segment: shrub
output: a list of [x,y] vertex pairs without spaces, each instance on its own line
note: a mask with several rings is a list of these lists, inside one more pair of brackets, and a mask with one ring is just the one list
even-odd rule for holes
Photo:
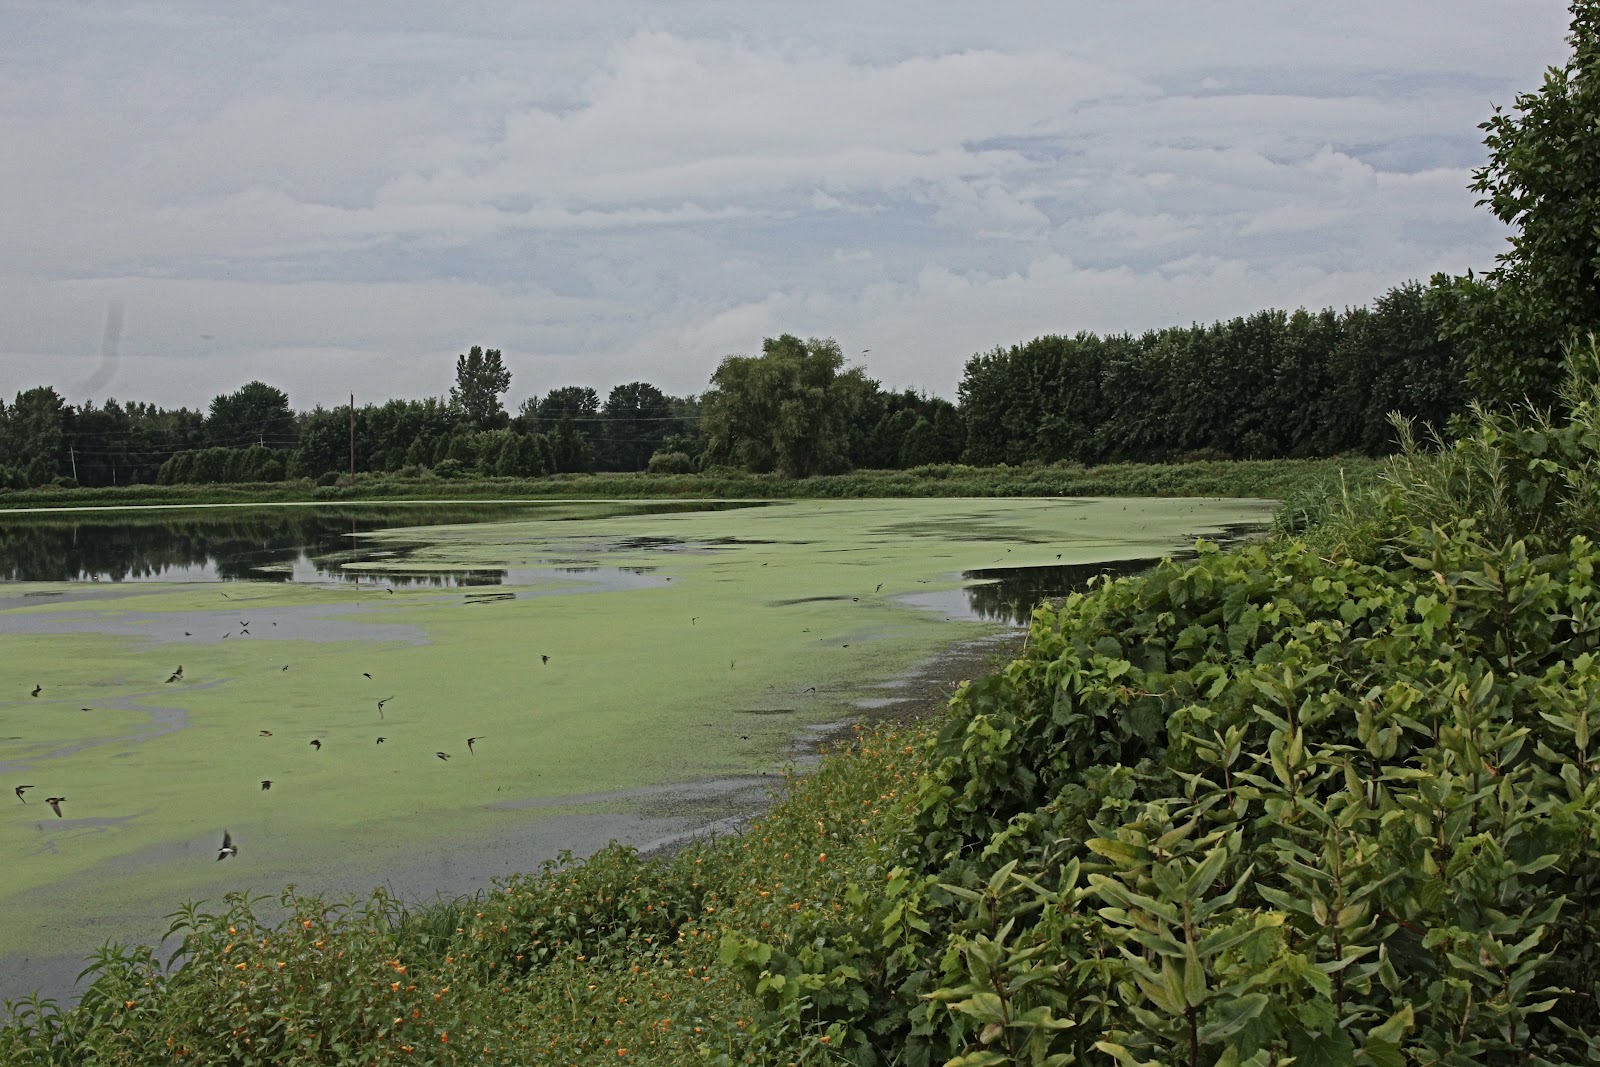
[[696,466],[690,456],[683,452],[657,452],[650,457],[646,471],[651,474],[692,474]]

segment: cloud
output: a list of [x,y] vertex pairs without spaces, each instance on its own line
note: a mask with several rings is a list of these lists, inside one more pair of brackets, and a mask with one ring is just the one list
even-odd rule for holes
[[1280,306],[1362,303],[1407,278],[1489,264],[1504,235],[1465,188],[1482,151],[1477,123],[1564,56],[1565,4],[1530,0],[1511,19],[1497,0],[1438,0],[1303,10],[1260,0],[968,8],[822,2],[796,10],[696,0],[666,6],[611,0],[582,5],[277,4],[222,14],[209,4],[151,3],[18,7],[0,53],[0,387],[87,382],[108,300],[128,305],[118,396],[196,405],[253,377],[273,379],[303,405],[380,387],[400,395],[436,395],[448,387],[454,353],[475,342],[506,350],[516,396],[562,384],[650,380],[677,392],[701,390],[719,358],[780,331],[837,336],[883,379],[952,393],[968,355],[1045,332],[1134,329]]

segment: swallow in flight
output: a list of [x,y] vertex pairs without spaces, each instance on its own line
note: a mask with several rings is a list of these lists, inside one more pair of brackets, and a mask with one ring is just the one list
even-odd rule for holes
[[320,751],[320,749],[322,746],[322,742],[318,739],[313,739],[309,744]]
[[437,751],[436,756],[442,761],[447,761],[451,758],[449,753],[441,751]]
[[42,685],[37,684],[31,692],[31,697],[37,698],[42,691]]
[[60,804],[66,800],[66,797],[50,797],[45,799],[48,806],[49,805],[58,817],[63,817],[60,808]]
[[14,791],[20,802],[26,803],[25,797],[23,795],[24,791],[35,787],[31,785],[19,785],[14,788]]
[[229,832],[225,831],[223,841],[219,849],[217,858],[219,862],[226,858],[237,855],[238,849],[233,843]]
[[469,737],[466,742],[469,749],[469,755],[475,755],[474,746],[475,741],[481,739],[481,737]]
[[376,740],[376,744],[383,744],[386,740],[386,736],[379,736]]
[[176,670],[172,673],[166,681],[168,684],[179,680],[183,677],[183,669],[181,663]]
[[269,779],[267,780],[261,780],[260,785],[262,791],[269,791],[274,781]]

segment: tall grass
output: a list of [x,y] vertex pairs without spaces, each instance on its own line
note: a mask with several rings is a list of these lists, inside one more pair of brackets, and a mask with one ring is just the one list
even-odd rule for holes
[[797,480],[724,469],[692,474],[618,474],[558,475],[533,479],[491,478],[462,479],[366,473],[342,477],[336,485],[318,486],[308,481],[230,485],[131,486],[76,489],[47,487],[25,490],[0,490],[0,508],[115,505],[388,500],[458,500],[524,498],[795,498],[1105,496],[1200,496],[1277,499],[1309,492],[1339,476],[1362,482],[1378,469],[1378,460],[1356,456],[1321,460],[1218,461],[1165,464],[1112,464],[1089,468],[1074,464],[979,468],[959,465],[933,465],[906,470],[862,471]]

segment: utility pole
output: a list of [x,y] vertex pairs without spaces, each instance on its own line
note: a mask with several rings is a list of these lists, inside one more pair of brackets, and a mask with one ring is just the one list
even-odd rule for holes
[[354,397],[353,392],[350,396],[349,419],[349,473],[353,477],[355,473],[355,432],[354,409]]

